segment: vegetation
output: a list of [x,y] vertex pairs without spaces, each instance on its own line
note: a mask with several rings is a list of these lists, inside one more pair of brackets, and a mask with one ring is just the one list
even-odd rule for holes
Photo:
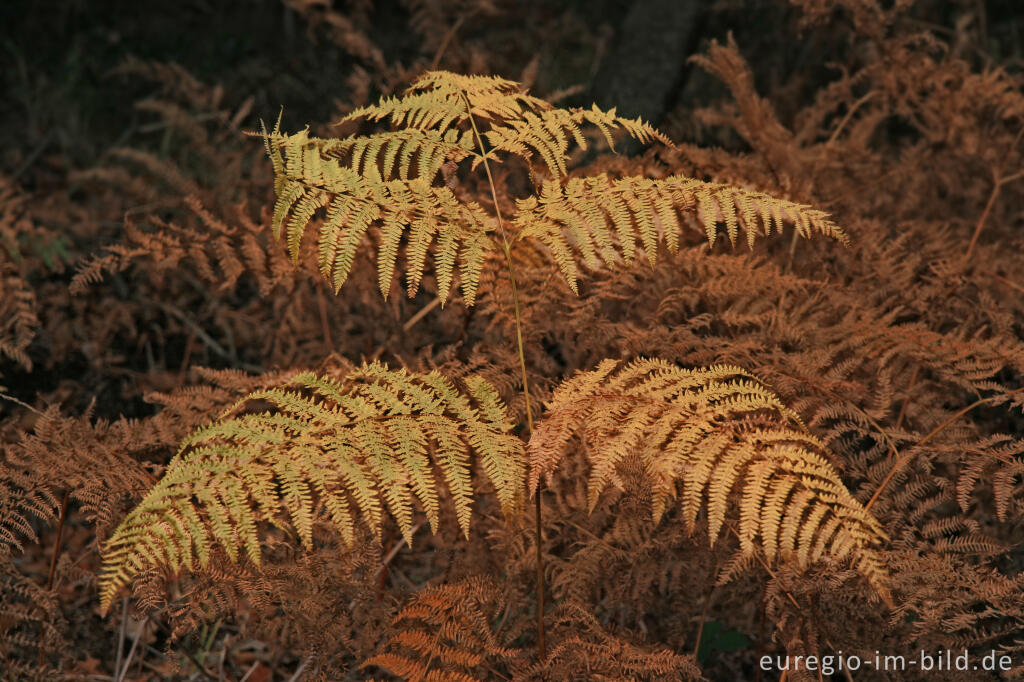
[[[88,120],[14,142],[0,173],[0,400],[0,647],[8,679],[641,679],[822,679],[817,670],[764,668],[765,657],[917,655],[944,649],[1007,656],[1013,671],[1024,670],[1022,577],[1017,556],[1024,461],[1024,341],[1019,214],[1024,95],[1013,61],[1013,32],[985,21],[1011,9],[842,0],[747,6],[783,33],[800,34],[805,55],[738,23],[724,2],[693,11],[706,35],[674,73],[684,85],[661,112],[655,98],[592,103],[627,90],[615,68],[634,68],[641,83],[654,77],[625,50],[660,3],[601,4],[619,28],[609,33],[581,5],[527,7],[537,32],[508,33],[504,3],[404,3],[398,15],[368,3],[289,2],[270,6],[297,61],[270,60],[269,87],[211,86],[181,65],[148,57],[121,59],[113,76],[154,84],[121,137]],[[334,97],[333,125],[284,132],[294,108],[274,83],[327,50],[349,67],[344,81],[304,80],[295,107]],[[35,121],[48,120],[46,89],[23,60],[15,90]],[[805,54],[833,59],[835,70],[813,68]],[[892,671],[860,669],[856,679],[888,679]],[[81,129],[107,151],[91,159]],[[285,104],[272,128],[258,119]]]

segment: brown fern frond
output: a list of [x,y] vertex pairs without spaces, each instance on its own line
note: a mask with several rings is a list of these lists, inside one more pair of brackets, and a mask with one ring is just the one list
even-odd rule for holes
[[27,350],[35,336],[40,323],[37,313],[37,303],[35,291],[21,275],[13,264],[0,261],[0,316],[3,320],[0,324],[0,357],[5,356],[11,358],[27,370],[31,370],[32,362]]
[[45,521],[53,519],[60,508],[56,501],[66,491],[71,501],[77,503],[79,512],[95,529],[96,536],[107,537],[115,523],[126,511],[125,507],[151,485],[154,479],[138,460],[138,454],[161,449],[170,445],[153,422],[141,423],[125,419],[112,423],[92,419],[91,409],[79,417],[64,416],[56,406],[47,409],[36,419],[33,429],[5,447],[6,460],[0,467],[0,537],[7,536],[0,544],[16,544],[18,537],[35,538],[23,524],[31,517]]
[[670,680],[705,680],[693,656],[680,655],[668,648],[660,648],[634,643],[607,630],[589,609],[577,602],[570,600],[558,606],[552,618],[554,635],[566,634],[545,659],[522,671],[514,678],[517,682],[551,679],[579,679],[580,671],[586,671],[586,679],[651,681]]
[[542,477],[551,477],[575,433],[581,432],[590,466],[587,501],[592,511],[607,488],[625,489],[624,479],[639,469],[642,483],[650,492],[652,518],[656,524],[678,493],[684,522],[692,532],[702,508],[707,510],[709,542],[716,542],[730,509],[738,503],[740,550],[747,556],[760,549],[768,560],[793,557],[801,568],[827,555],[835,559],[849,558],[881,595],[888,600],[887,578],[877,546],[886,536],[880,524],[851,496],[824,455],[821,443],[807,431],[800,419],[754,377],[738,367],[721,366],[692,370],[681,369],[666,361],[641,359],[620,368],[616,360],[606,360],[595,370],[578,374],[558,387],[529,443],[529,490],[535,495]]
[[56,522],[59,505],[58,499],[50,489],[38,487],[38,483],[29,473],[0,464],[0,554],[8,553],[11,547],[23,551],[23,540],[36,543],[39,539],[33,522],[41,521],[48,524]]
[[385,512],[394,518],[409,545],[412,541],[414,504],[419,503],[435,532],[439,521],[439,479],[443,479],[452,497],[460,529],[468,536],[474,492],[470,477],[471,453],[492,485],[504,511],[510,515],[521,505],[523,464],[521,441],[507,432],[511,427],[496,391],[482,379],[467,377],[463,393],[439,373],[411,374],[372,363],[350,373],[342,382],[304,372],[277,387],[254,391],[225,413],[221,420],[188,436],[158,484],[125,520],[106,545],[101,590],[104,607],[108,606],[119,588],[140,571],[157,565],[176,570],[207,564],[216,545],[237,562],[240,549],[257,565],[261,555],[258,523],[269,522],[284,526],[286,517],[305,546],[311,547],[314,518],[323,512],[351,545],[358,523],[379,536]]
[[504,590],[495,580],[484,577],[464,579],[456,584],[424,588],[397,614],[392,624],[396,631],[383,647],[383,651],[364,661],[359,668],[379,667],[405,680],[475,682],[493,678],[488,672],[494,664],[514,658],[519,651],[501,645],[491,625],[500,615],[503,608]]
[[34,581],[21,574],[10,557],[0,554],[0,658],[4,663],[3,671],[9,679],[28,680],[50,680],[60,675],[49,666],[47,652],[60,651],[65,644],[62,631],[67,625],[62,616],[58,601],[53,593],[41,587]]
[[35,337],[40,325],[36,292],[26,277],[28,269],[25,258],[32,258],[44,261],[49,268],[56,268],[56,263],[46,261],[53,259],[53,255],[44,253],[22,253],[27,247],[40,250],[49,248],[35,241],[44,237],[45,232],[38,227],[27,213],[25,205],[27,198],[6,176],[0,175],[0,358],[8,357],[30,372],[33,363],[27,351]]

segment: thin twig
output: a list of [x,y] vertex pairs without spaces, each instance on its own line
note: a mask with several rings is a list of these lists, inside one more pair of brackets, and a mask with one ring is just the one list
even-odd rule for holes
[[225,349],[186,314],[178,308],[170,304],[150,299],[145,299],[147,303],[155,305],[178,319],[191,329],[200,340],[217,355],[231,362],[238,367],[247,371],[257,373],[263,373],[264,369],[260,366],[241,361],[232,353]]
[[[402,332],[407,332],[414,326],[423,319],[426,315],[440,304],[440,298],[436,296],[433,300],[407,320],[402,327]],[[381,345],[377,347],[371,355],[369,359],[374,360],[378,359],[380,355],[399,334],[393,332]]]
[[6,400],[25,408],[39,416],[44,416],[44,413],[32,406],[16,398],[5,393],[0,392],[0,399]]
[[[386,556],[382,559],[381,564],[377,569],[374,575],[375,579],[384,571],[389,563],[394,559],[405,544],[405,538],[401,537],[392,547]],[[422,526],[423,522],[421,521],[411,528],[410,537],[414,535]]]
[[855,102],[849,109],[835,130],[830,137],[826,144],[832,144],[838,137],[841,132],[845,127],[853,115],[860,107],[878,93],[873,89]]
[[300,664],[293,674],[289,679],[288,682],[297,682],[306,667],[312,660],[312,656],[307,656]]
[[994,185],[984,209],[978,221],[962,262],[962,267],[966,266],[970,259],[977,242],[1003,185],[1007,184],[1022,176],[1021,172],[1008,176],[1003,176],[1011,155],[1024,134],[1024,125],[1018,132],[1013,142],[1008,148],[994,176]]
[[[919,447],[927,442],[958,419],[979,406],[1000,400],[1023,391],[1024,386],[1012,391],[976,401],[953,415],[926,435],[916,443],[915,447]],[[876,503],[882,493],[897,473],[911,457],[917,454],[913,451],[901,457],[889,472],[865,507],[865,511],[870,511],[872,506]]]
[[138,635],[134,641],[130,649],[127,657],[121,670],[115,670],[116,682],[123,682],[125,676],[130,666],[133,657],[140,641],[143,639],[145,627],[149,621],[149,616],[145,616],[138,631]]
[[123,648],[126,631],[128,607],[128,598],[126,595],[123,600],[117,647],[114,671],[115,677],[120,670],[123,657]]
[[246,682],[249,678],[255,671],[260,665],[260,661],[256,660],[251,666],[248,670],[238,682]]
[[[696,639],[694,646],[693,655],[695,659],[698,657],[703,632],[707,616],[716,586],[715,582],[712,582],[705,599],[700,618]],[[712,573],[717,572],[717,569],[713,569]]]
[[981,273],[987,275],[1008,286],[1014,289],[1019,292],[1024,293],[1024,287],[1008,279],[997,274],[993,273],[989,271],[984,271]]
[[411,317],[404,323],[402,328],[403,332],[407,332],[421,320],[431,311],[435,308],[440,305],[441,301],[440,297],[436,297],[423,308]]
[[[488,160],[488,152],[475,120],[467,93],[462,91],[462,97],[465,104],[469,122],[474,133],[480,151],[482,164],[485,170],[495,210],[497,224],[502,241],[502,247],[510,283],[516,331],[517,348],[521,372],[527,424],[526,439],[527,443],[533,433],[533,421],[529,387],[529,381],[525,358],[521,313],[517,283],[510,245],[505,229],[495,183]],[[535,504],[535,532],[537,587],[537,626],[539,659],[543,662],[546,658],[546,650],[544,620],[544,579],[542,537],[542,515],[541,492],[540,487],[534,492]]]
[[[56,568],[60,553],[62,535],[66,519],[69,500],[69,492],[65,490],[61,505],[61,510],[58,523],[57,532],[47,579],[46,589],[47,593],[52,591],[56,572]],[[47,651],[44,639],[40,644],[39,649],[39,655],[38,664],[41,669],[44,665]]]
[[433,58],[431,67],[432,71],[438,69],[441,59],[447,48],[465,19],[465,15],[461,15],[443,37],[441,42]]
[[321,281],[315,285],[317,299],[324,341],[328,349],[334,350],[334,345],[330,329],[327,313],[325,298],[323,294],[323,285]]

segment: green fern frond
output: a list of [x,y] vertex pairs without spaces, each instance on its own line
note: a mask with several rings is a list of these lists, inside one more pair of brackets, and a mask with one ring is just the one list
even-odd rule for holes
[[887,601],[887,578],[877,547],[886,536],[880,524],[851,496],[824,455],[824,446],[805,429],[798,416],[746,371],[727,365],[687,371],[662,360],[640,359],[619,369],[619,361],[605,359],[596,370],[581,373],[561,385],[554,393],[544,419],[538,425],[528,445],[530,492],[535,495],[542,477],[551,478],[573,436],[581,432],[590,466],[588,502],[592,510],[606,489],[621,488],[630,471],[644,471],[642,483],[651,493],[653,522],[657,523],[677,494],[685,525],[693,532],[700,510],[707,511],[709,542],[716,542],[731,508],[738,503],[738,532],[741,554],[748,557],[761,550],[769,562],[777,557],[792,558],[803,568],[826,554],[835,559],[849,559]]
[[[145,568],[161,566],[174,571],[207,565],[214,547],[219,545],[236,562],[242,550],[254,564],[260,562],[259,524],[266,522],[292,527],[305,546],[311,547],[314,521],[325,514],[348,544],[354,543],[357,524],[379,535],[385,513],[393,517],[408,543],[412,540],[414,506],[419,505],[435,533],[439,522],[438,478],[443,479],[451,495],[461,532],[468,535],[473,497],[470,464],[478,465],[492,484],[504,512],[511,515],[521,507],[523,471],[523,443],[508,431],[512,428],[496,390],[481,378],[466,378],[464,392],[438,373],[412,374],[373,363],[351,373],[341,381],[308,373],[298,374],[281,386],[253,392],[225,413],[221,419],[185,438],[161,481],[128,516],[106,544],[100,591],[106,609],[120,587]],[[263,412],[231,415],[254,404],[271,406]]]
[[735,244],[741,227],[751,248],[757,236],[770,234],[773,223],[778,233],[788,221],[805,239],[815,232],[847,242],[846,234],[823,213],[808,206],[774,198],[764,193],[678,176],[658,180],[641,177],[610,178],[604,174],[593,177],[572,179],[563,185],[554,181],[545,182],[539,196],[518,201],[514,222],[519,228],[519,239],[537,239],[548,247],[570,287],[577,292],[577,252],[586,266],[594,270],[602,264],[611,265],[620,257],[630,264],[639,250],[654,266],[659,242],[664,241],[671,252],[679,250],[680,213],[691,212],[704,228],[709,243],[713,246],[721,223],[731,243]]

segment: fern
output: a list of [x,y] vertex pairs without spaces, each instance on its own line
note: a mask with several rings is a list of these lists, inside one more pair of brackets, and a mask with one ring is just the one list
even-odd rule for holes
[[[518,239],[537,239],[551,251],[569,286],[577,292],[577,251],[590,269],[616,262],[618,254],[632,262],[637,238],[652,265],[661,240],[674,252],[679,245],[679,212],[694,212],[713,245],[720,222],[733,243],[741,226],[751,246],[756,235],[791,221],[803,237],[818,232],[846,241],[843,232],[820,211],[745,189],[676,176],[660,180],[632,177],[614,180],[604,176],[566,180],[570,146],[588,147],[581,125],[595,126],[612,146],[616,132],[623,132],[643,142],[671,142],[647,124],[597,109],[560,109],[522,91],[516,83],[499,78],[431,72],[416,80],[403,97],[392,97],[353,112],[342,121],[362,119],[374,122],[388,120],[397,130],[341,139],[312,138],[307,131],[285,136],[278,125],[263,135],[275,174],[274,234],[285,237],[292,257],[297,259],[300,241],[319,210],[326,210],[318,235],[319,267],[337,292],[348,277],[358,248],[369,233],[376,236],[379,287],[387,298],[404,240],[407,294],[417,293],[433,243],[438,297],[447,302],[458,265],[465,304],[473,305],[486,253],[494,247],[491,236],[500,221],[475,202],[462,198],[446,185],[434,185],[443,167],[470,161],[472,170],[485,159],[499,161],[505,155],[521,159],[538,175],[545,169],[549,175],[537,196],[519,201],[511,225],[518,227]],[[478,121],[489,127],[475,140],[473,127]]]
[[[160,482],[128,516],[106,544],[100,591],[106,609],[120,587],[145,568],[162,566],[174,571],[207,565],[214,547],[218,545],[236,562],[242,549],[253,563],[260,564],[259,522],[282,524],[285,515],[304,545],[311,548],[314,521],[322,509],[348,545],[354,542],[359,523],[379,536],[385,511],[394,518],[406,541],[411,543],[414,505],[419,502],[433,531],[437,531],[440,505],[437,476],[442,478],[450,492],[461,531],[468,536],[473,496],[470,469],[472,453],[493,486],[505,514],[515,513],[520,507],[524,471],[522,441],[508,433],[511,426],[495,389],[477,377],[465,378],[465,394],[438,373],[412,374],[371,363],[351,373],[341,381],[308,373],[297,374],[281,386],[251,392],[218,421],[187,436]],[[230,415],[254,404],[268,405],[271,409]]]
[[724,365],[688,371],[661,360],[640,359],[619,369],[616,360],[604,360],[596,370],[580,373],[558,387],[548,406],[549,413],[539,424],[529,443],[529,489],[535,495],[542,477],[551,477],[573,435],[581,430],[590,466],[587,501],[592,511],[602,493],[611,487],[623,487],[624,477],[639,467],[651,497],[652,520],[657,523],[679,491],[683,522],[693,532],[701,509],[706,509],[709,541],[713,544],[720,534],[733,500],[739,502],[738,536],[742,555],[750,557],[759,549],[770,562],[779,557],[793,557],[802,568],[826,555],[836,559],[850,558],[881,596],[888,601],[887,578],[876,547],[886,536],[880,524],[850,495],[825,457],[823,445],[807,431],[800,418],[744,369]]
[[519,239],[536,238],[549,248],[569,286],[577,293],[577,251],[590,269],[616,263],[620,255],[628,264],[634,260],[639,240],[640,249],[653,267],[656,261],[658,245],[663,240],[672,253],[678,252],[681,227],[678,211],[694,212],[704,227],[708,243],[713,245],[717,237],[718,223],[724,223],[729,240],[734,245],[741,226],[751,249],[758,233],[770,234],[773,225],[781,233],[784,222],[792,222],[799,234],[805,238],[816,232],[847,242],[846,234],[822,212],[807,206],[773,198],[766,194],[679,176],[656,180],[640,177],[611,178],[604,174],[590,178],[574,178],[564,185],[553,181],[545,182],[540,195],[519,201],[515,221],[519,228]]
[[366,660],[359,668],[380,667],[406,680],[428,680],[460,682],[472,682],[487,679],[486,672],[488,661],[506,661],[515,657],[519,651],[501,645],[491,625],[501,614],[503,589],[493,580],[483,576],[463,580],[455,584],[424,588],[394,618],[395,633],[384,646],[384,651]]

